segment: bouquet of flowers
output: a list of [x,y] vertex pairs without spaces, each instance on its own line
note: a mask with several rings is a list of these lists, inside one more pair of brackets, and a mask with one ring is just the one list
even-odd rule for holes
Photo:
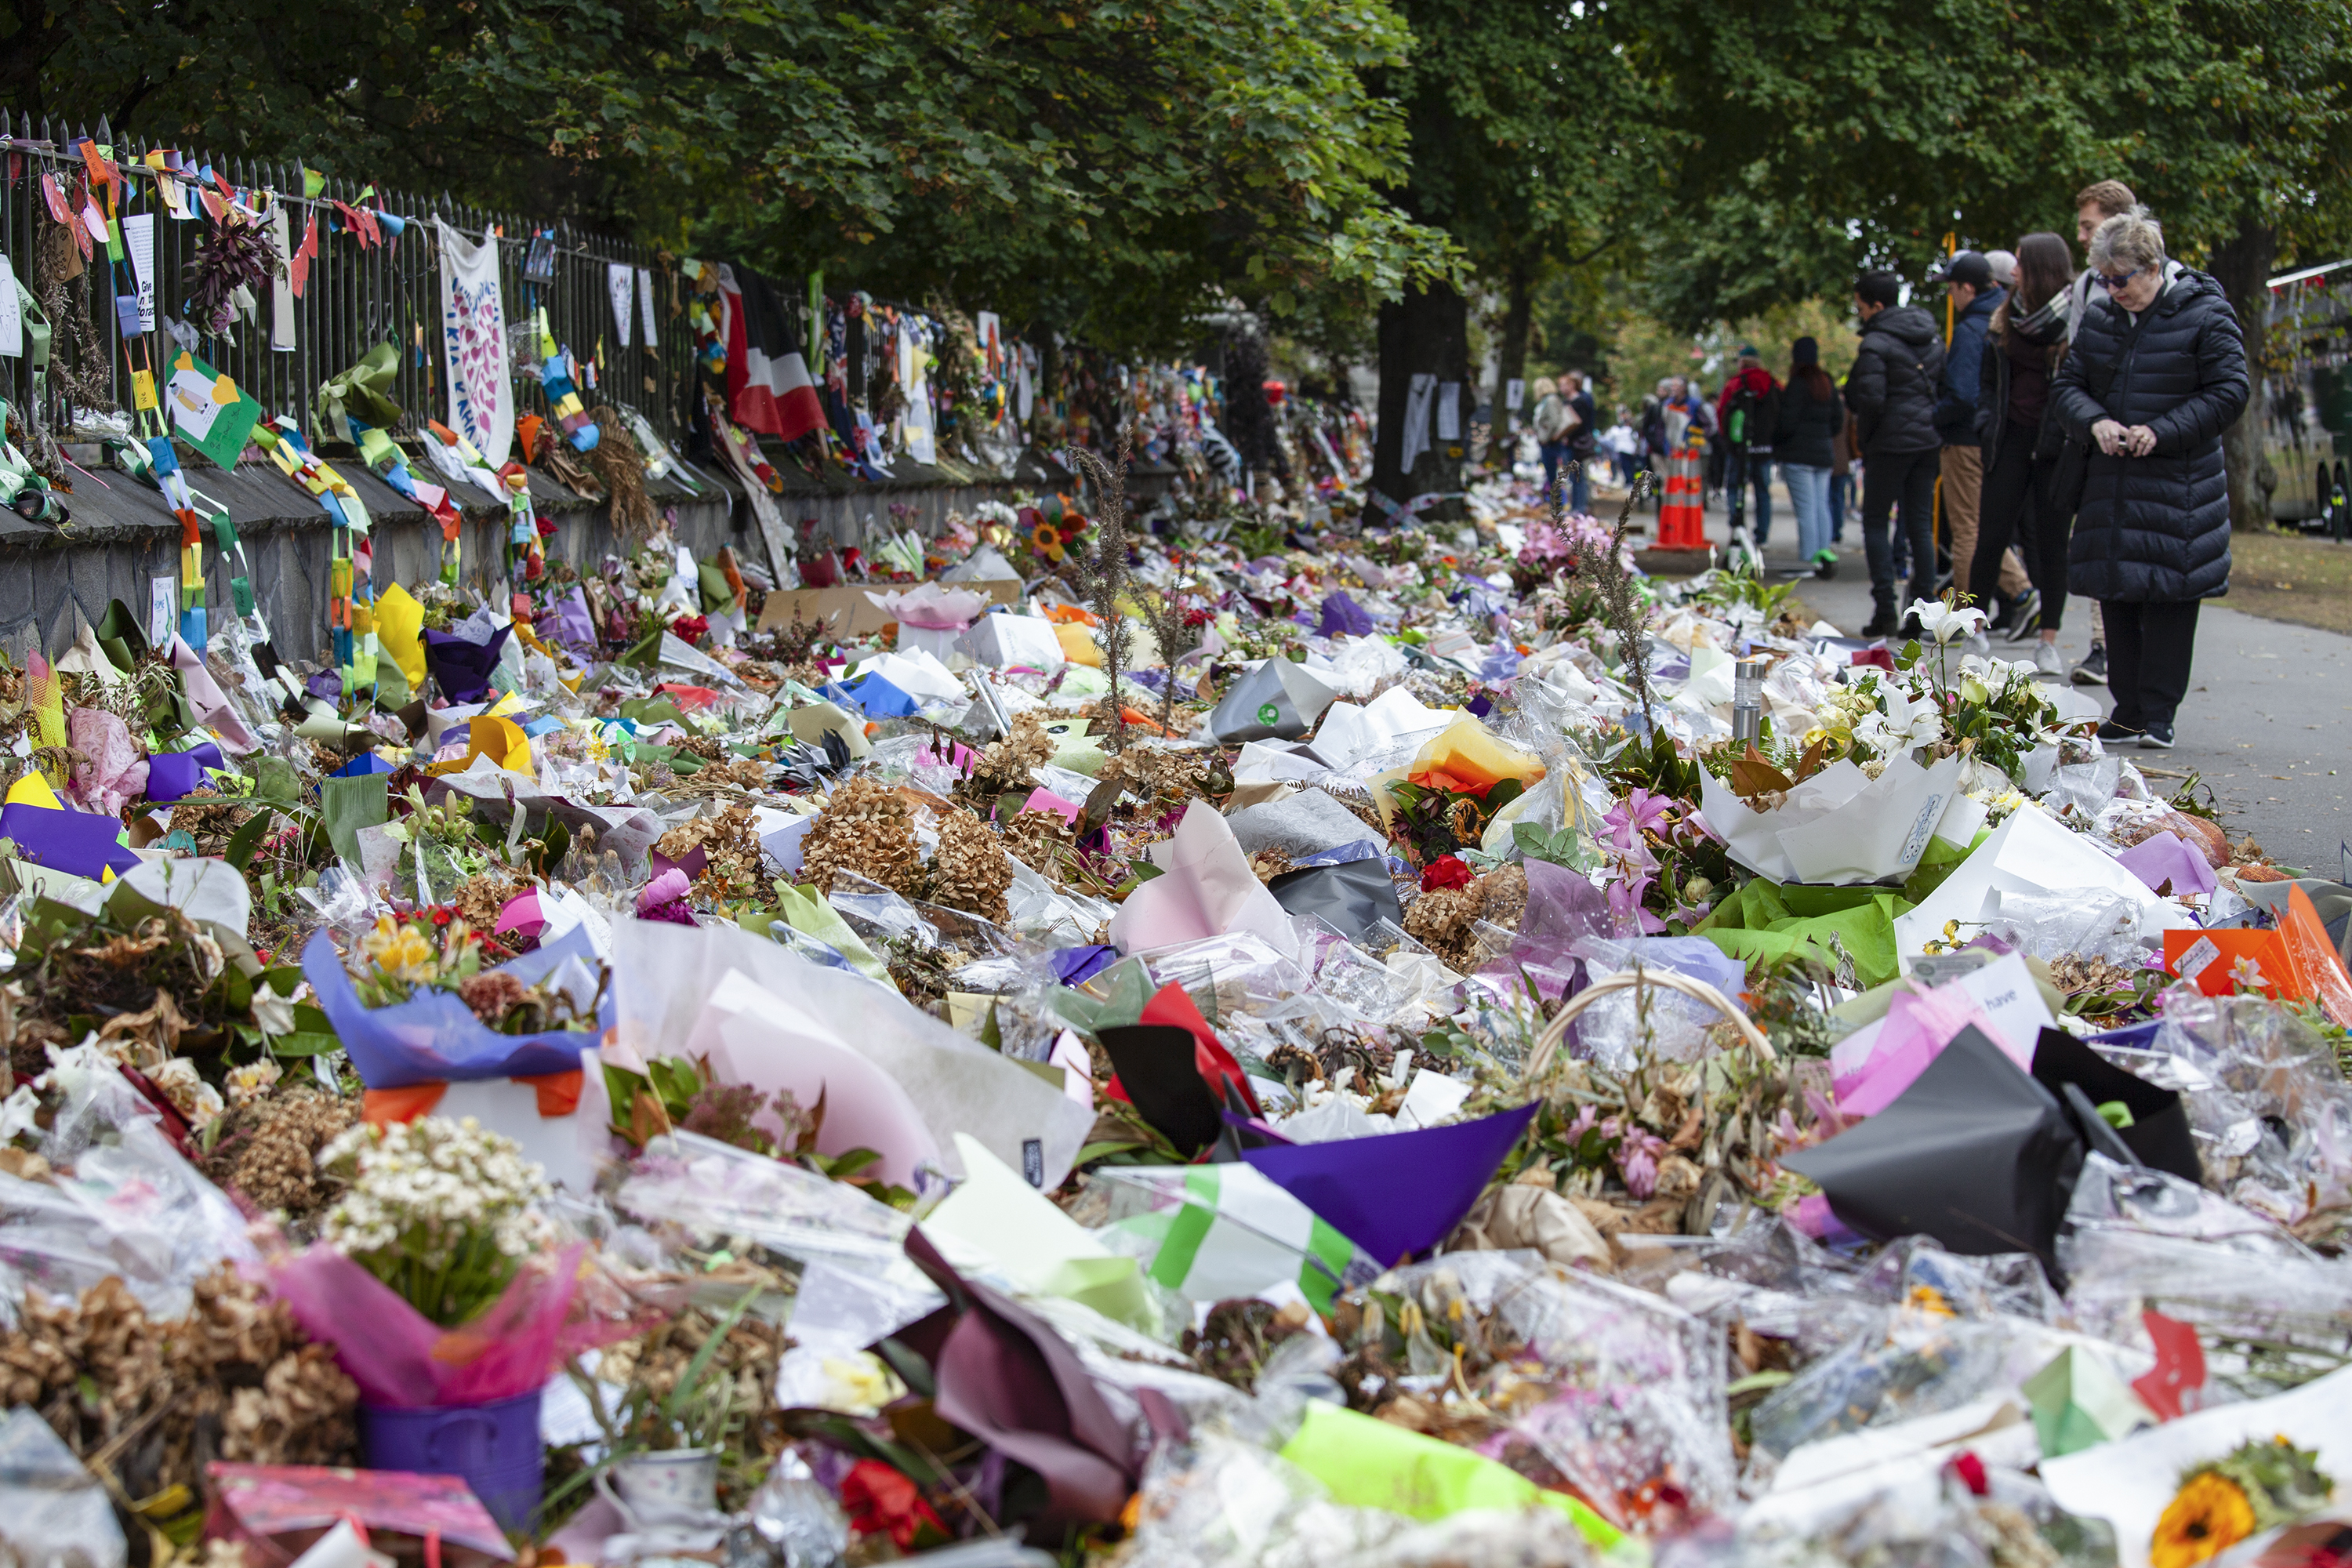
[[596,1011],[610,980],[609,970],[602,970],[594,993],[583,996],[574,978],[559,971],[529,984],[509,970],[484,967],[484,960],[512,957],[502,945],[472,931],[466,921],[441,906],[405,916],[383,915],[358,945],[363,963],[355,969],[353,987],[360,1001],[371,1010],[398,1005],[425,988],[454,992],[480,1023],[503,1035],[531,1035],[551,1030],[590,1030],[597,1027]]
[[2183,1473],[2179,1488],[2160,1516],[2149,1544],[2150,1568],[2193,1568],[2257,1532],[2286,1523],[2327,1503],[2335,1482],[2317,1467],[2317,1451],[2297,1449],[2284,1435],[2269,1440],[2252,1439],[2223,1458],[2197,1465]]
[[361,1265],[434,1323],[446,1328],[469,1321],[505,1291],[526,1259],[547,1249],[555,1239],[552,1228],[534,1205],[551,1193],[539,1164],[524,1160],[513,1141],[483,1130],[470,1118],[459,1122],[426,1117],[379,1128],[362,1121],[335,1139],[319,1155],[321,1168],[347,1184],[343,1195],[321,1218],[321,1241]]
[[1042,505],[1020,507],[1017,515],[1020,531],[1034,553],[1057,563],[1064,560],[1067,550],[1091,524],[1066,497],[1057,496],[1048,497]]
[[316,1005],[368,1087],[382,1089],[424,1083],[540,1076],[579,1070],[581,1053],[611,1021],[611,973],[583,927],[496,968],[484,966],[488,952],[460,917],[437,910],[404,918],[383,917],[343,955],[328,929],[314,933],[303,952],[302,973],[316,994]]

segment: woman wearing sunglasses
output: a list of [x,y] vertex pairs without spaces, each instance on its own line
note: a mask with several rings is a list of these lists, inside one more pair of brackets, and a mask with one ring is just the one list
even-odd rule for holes
[[2217,281],[2167,258],[2159,225],[2141,214],[2126,213],[2103,222],[2090,242],[2089,261],[2099,283],[2053,386],[2058,420],[2086,457],[2080,505],[2069,552],[2068,588],[2102,605],[2114,708],[2100,738],[2160,749],[2173,746],[2176,709],[2188,689],[2199,605],[2226,590],[2230,565],[2228,499],[2221,437],[2248,403],[2249,384],[2240,326]]

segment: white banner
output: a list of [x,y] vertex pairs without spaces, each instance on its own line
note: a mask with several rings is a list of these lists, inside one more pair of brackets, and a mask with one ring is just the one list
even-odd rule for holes
[[450,427],[469,440],[494,471],[508,460],[513,443],[515,405],[508,366],[507,333],[499,277],[498,242],[493,233],[478,244],[436,216],[435,220],[441,249],[440,282]]

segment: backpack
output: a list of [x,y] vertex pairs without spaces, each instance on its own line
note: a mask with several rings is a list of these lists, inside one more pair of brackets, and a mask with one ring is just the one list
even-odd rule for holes
[[1778,425],[1778,388],[1761,392],[1749,385],[1742,385],[1734,395],[1728,406],[1724,435],[1727,445],[1742,448],[1759,445],[1769,447]]

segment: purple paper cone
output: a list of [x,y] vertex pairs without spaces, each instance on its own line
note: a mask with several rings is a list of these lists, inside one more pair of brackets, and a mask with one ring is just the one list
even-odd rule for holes
[[18,803],[0,807],[0,836],[15,842],[20,858],[32,864],[95,880],[110,867],[119,876],[140,863],[136,855],[119,841],[123,824],[114,816],[62,809],[54,809]]
[[1533,1118],[1537,1108],[1532,1104],[1507,1112],[1441,1127],[1328,1142],[1244,1150],[1241,1157],[1384,1265],[1392,1265],[1431,1249],[1461,1222]]
[[464,704],[478,700],[489,688],[491,672],[497,668],[504,644],[512,628],[501,626],[487,644],[475,644],[464,638],[427,628],[423,635],[429,670],[446,698],[453,703]]

